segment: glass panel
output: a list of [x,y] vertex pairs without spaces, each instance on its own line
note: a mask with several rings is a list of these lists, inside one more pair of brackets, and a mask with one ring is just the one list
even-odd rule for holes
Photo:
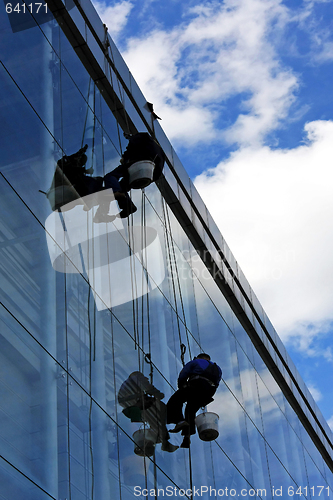
[[247,435],[246,422],[244,412],[237,399],[240,393],[231,392],[228,388],[229,380],[226,380],[226,385],[222,384],[218,392],[215,396],[215,401],[210,405],[209,410],[217,413],[220,417],[219,423],[220,427],[220,434],[216,441],[229,459],[242,475],[253,485],[252,468],[249,452],[249,445]]
[[261,489],[266,490],[266,494],[263,492],[258,492],[261,497],[269,497],[270,493],[272,490],[268,468],[268,465],[265,440],[258,430],[247,417],[246,421],[250,455],[249,456],[249,460],[251,461],[253,474],[253,484],[256,490]]
[[177,196],[178,196],[178,185],[176,180],[168,165],[165,164],[163,171],[164,177],[165,175],[166,180],[172,189],[174,194]]
[[[191,216],[192,222],[201,239],[203,243],[204,244],[205,244],[205,240],[207,236],[205,231],[204,230],[201,220],[198,217],[192,207],[192,214]],[[200,241],[200,245],[201,247],[201,243]]]
[[[112,498],[133,499],[134,486],[190,488],[192,471],[193,486],[213,490],[209,496],[226,496],[227,488],[239,495],[241,489],[262,488],[275,497],[280,487],[288,497],[288,486],[301,484],[303,496],[316,497],[310,488],[333,476],[288,403],[173,213],[168,209],[154,183],[144,191],[133,190],[131,196],[138,210],[126,221],[117,217],[109,224],[92,221],[97,207],[87,210],[77,206],[61,214],[53,211],[45,194],[51,185],[57,161],[65,154],[70,155],[87,143],[87,166],[98,177],[116,168],[127,143],[120,126],[56,22],[13,33],[2,10],[0,50],[4,57],[0,68],[2,85],[0,115],[3,130],[1,135],[0,186],[1,211],[0,230],[1,275],[0,394],[2,460],[1,465],[1,497],[9,500],[57,498],[79,500]],[[204,349],[223,368],[223,379],[208,410],[218,413],[220,434],[215,443],[206,443],[193,435],[190,465],[188,449],[169,454],[163,449],[167,441],[166,402],[176,388],[178,374],[182,367],[181,344],[186,344],[185,362]],[[232,269],[251,295],[249,286],[202,202],[192,188],[193,201],[225,252]],[[191,181],[156,121],[156,134],[189,194]],[[112,41],[112,53],[121,74],[143,107],[145,101]],[[157,439],[154,453],[144,459],[137,439],[148,426]],[[83,23],[78,21],[100,64],[104,66],[104,55]],[[125,106],[137,128],[144,127],[134,105],[124,97]],[[123,91],[112,70],[108,75],[122,101]],[[193,211],[183,191],[180,198],[190,219]],[[203,241],[207,235],[194,213],[194,224]],[[226,270],[225,275],[241,304],[243,299]],[[100,38],[104,36],[103,24],[92,10]],[[56,225],[62,228],[61,241],[51,239]],[[111,202],[109,215],[120,212],[116,201]],[[182,437],[175,434],[170,442],[179,445]],[[62,256],[64,241],[72,251]],[[252,491],[255,498],[267,496],[261,491]],[[171,187],[180,193],[172,175]],[[304,386],[293,366],[300,388]],[[73,7],[72,14],[79,21],[77,9]],[[278,339],[269,323],[272,338]],[[77,245],[74,237],[84,238]],[[214,246],[207,240],[214,257]],[[259,337],[264,338],[257,322]]]
[[178,196],[181,204],[186,214],[189,219],[189,221],[191,221],[192,215],[192,207],[188,199],[184,193],[184,192],[178,183]]
[[190,195],[190,180],[188,175],[179,159],[177,155],[174,150],[173,155],[173,165],[177,175],[178,175],[180,180],[184,187]]
[[227,261],[232,270],[235,274],[237,277],[238,269],[238,268],[236,260],[233,255],[229,247],[225,241],[224,242],[224,254]]
[[263,429],[262,423],[257,386],[255,371],[249,360],[246,356],[241,348],[236,343],[240,374],[242,393],[243,397],[244,407],[249,416],[261,433]]
[[[276,456],[270,447],[267,447],[267,455],[269,467],[269,471],[271,480],[272,488],[272,496],[277,497],[283,497],[287,494],[286,499],[290,495],[294,495],[298,486],[293,480]],[[296,498],[304,498],[304,495],[300,495]]]
[[0,465],[0,472],[1,492],[3,500],[22,500],[22,498],[29,500],[48,500],[53,498],[22,474],[4,460],[1,458]]
[[103,24],[93,5],[89,0],[81,0],[80,5],[83,9],[89,20],[100,41],[104,43],[105,35],[105,31],[103,25]]
[[131,87],[131,78],[129,70],[127,66],[112,39],[109,36],[110,45],[110,49],[109,51],[111,55],[111,58],[117,69],[121,77],[128,89],[132,88]]
[[1,308],[0,390],[1,394],[0,403],[1,424],[0,429],[1,450],[2,457],[16,469],[34,482],[35,486],[21,476],[16,486],[12,482],[18,473],[13,470],[9,474],[9,468],[3,464],[4,481],[1,485],[13,484],[13,495],[17,495],[26,488],[28,493],[20,498],[31,497],[30,488],[34,490],[38,498],[44,498],[43,494],[38,492],[37,486],[41,487],[53,497],[57,498],[58,482],[66,481],[66,471],[58,469],[58,461],[64,452],[68,453],[66,435],[61,430],[66,423],[66,404],[67,378],[64,370],[33,338],[11,315]]
[[145,106],[147,101],[146,100],[135,80],[132,74],[130,72],[130,80],[131,84],[130,86],[132,94],[136,102],[136,103],[139,107],[141,112],[144,116],[147,122],[150,123],[150,119],[151,117],[150,113],[146,108]]
[[193,181],[190,181],[191,193],[191,197],[194,204],[194,206],[199,213],[205,224],[208,225],[207,212],[206,206],[203,201],[197,190],[192,182]]
[[162,148],[166,156],[172,164],[173,156],[173,149],[165,133],[157,120],[156,121],[155,119],[154,124],[155,135],[158,142]]

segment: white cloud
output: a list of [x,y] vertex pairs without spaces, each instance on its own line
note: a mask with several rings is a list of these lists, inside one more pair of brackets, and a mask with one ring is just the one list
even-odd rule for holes
[[327,422],[332,431],[333,431],[333,414],[332,417],[329,418]]
[[128,17],[133,6],[132,2],[125,0],[119,3],[112,6],[107,5],[106,1],[93,0],[93,3],[96,9],[104,24],[108,27],[111,37],[116,41],[119,34],[123,29],[127,22]]
[[[329,5],[324,12],[323,7],[318,11],[318,4],[328,4],[332,3],[332,0],[304,0],[300,7],[295,9],[290,20],[303,32],[301,35],[301,40],[304,41],[304,34],[309,37],[310,45],[308,49],[307,57],[308,63],[316,64],[320,64],[331,61],[333,58],[333,50],[332,31],[329,26],[323,23],[323,19],[331,17],[331,11]],[[297,48],[297,44],[293,44],[290,48],[290,51],[299,57],[304,57],[304,48],[299,51]]]
[[[285,118],[294,99],[294,92],[298,85],[296,76],[281,66],[272,41],[272,34],[278,35],[288,21],[289,11],[280,0],[227,0],[222,4],[218,2],[207,2],[189,11],[190,17],[180,25],[168,31],[155,30],[141,38],[131,38],[123,55],[133,74],[148,100],[154,103],[157,114],[163,118],[163,127],[171,139],[196,144],[200,139],[207,141],[219,138],[229,142],[249,145],[260,144],[264,136],[279,125],[281,119]],[[223,117],[223,105],[227,104],[228,98],[238,96],[241,102],[239,115],[226,130],[219,129],[218,119]],[[194,122],[197,133],[193,136]]]
[[[298,76],[282,65],[278,55],[278,49],[285,27],[306,28],[314,40],[317,35],[316,57],[327,61],[331,56],[330,36],[319,30],[311,15],[318,1],[310,0],[290,11],[281,0],[226,0],[222,2],[206,1],[188,11],[179,24],[167,30],[154,23],[152,30],[139,37],[127,37],[127,46],[123,56],[147,99],[154,104],[155,111],[163,119],[162,126],[173,143],[190,146],[199,142],[225,141],[239,144],[239,149],[209,173],[197,178],[196,184],[227,241],[276,328],[285,339],[292,339],[299,349],[311,356],[324,356],[328,361],[333,359],[330,349],[320,350],[314,340],[327,334],[333,315],[331,308],[333,262],[331,258],[333,243],[330,215],[333,207],[331,158],[333,151],[333,126],[331,122],[318,121],[306,124],[307,142],[291,150],[273,150],[262,145],[266,135],[279,127],[288,116],[298,88]],[[121,33],[133,5],[129,0],[111,7],[99,2],[99,10],[113,37]],[[300,116],[309,109],[306,104],[294,114]],[[226,120],[223,114],[231,110],[235,114]],[[230,97],[238,101],[229,106]]]
[[332,194],[333,176],[332,162],[333,152],[333,121],[316,121],[306,124],[307,141],[295,149],[287,150],[272,150],[267,147],[243,148],[232,154],[229,159],[221,163],[214,169],[197,177],[195,184],[267,313],[278,332],[285,340],[292,338],[299,348],[312,355],[323,354],[329,361],[333,354],[327,350],[321,354],[315,350],[312,343],[314,339],[327,334],[329,322],[333,320],[332,298],[333,290],[333,230],[331,216],[333,212],[333,198]]
[[312,396],[315,401],[316,402],[320,401],[322,398],[323,397],[322,394],[319,389],[318,389],[312,384],[308,384],[307,386]]

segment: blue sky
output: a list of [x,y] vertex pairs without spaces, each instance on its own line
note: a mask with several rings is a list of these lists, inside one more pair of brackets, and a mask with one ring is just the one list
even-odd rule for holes
[[157,0],[108,1],[94,3],[146,98],[153,103],[156,113],[163,118],[161,124],[198,189],[240,265],[289,351],[324,415],[333,429],[333,393],[331,381],[333,369],[332,335],[333,331],[333,222],[332,170],[333,146],[333,0],[227,0],[223,1],[171,0],[164,2]]

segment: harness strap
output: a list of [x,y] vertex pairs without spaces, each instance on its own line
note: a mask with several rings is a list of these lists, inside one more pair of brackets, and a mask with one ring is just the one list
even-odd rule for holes
[[216,386],[211,380],[203,376],[199,375],[195,375],[193,376],[188,380],[191,382],[193,380],[201,379],[207,381],[211,386],[215,388]]

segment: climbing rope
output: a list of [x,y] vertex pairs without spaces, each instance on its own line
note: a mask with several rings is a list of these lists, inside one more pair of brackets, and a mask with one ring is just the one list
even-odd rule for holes
[[192,357],[191,353],[188,330],[186,323],[186,318],[179,275],[174,244],[174,241],[172,236],[171,223],[168,212],[168,207],[165,207],[165,202],[166,201],[162,200],[162,206],[163,214],[166,225],[165,238],[166,236],[168,258],[170,266],[170,270],[172,286],[178,330],[181,358],[183,366],[185,365],[184,355],[186,348],[182,341],[181,334],[181,330],[177,300],[177,294],[174,275],[176,278],[180,300],[184,323],[185,330],[188,349],[190,358]]
[[168,210],[166,210],[168,227],[171,237],[170,237],[172,245],[173,257],[174,265],[176,273],[177,282],[182,311],[185,329],[187,341],[189,352],[190,358],[192,358],[190,347],[189,338],[188,328],[187,328],[185,311],[181,286],[179,275],[175,250],[175,245],[174,240],[172,236],[172,230],[171,223]]
[[82,138],[81,143],[81,150],[83,147],[84,141],[87,124],[88,116],[90,107],[89,106],[90,89],[91,87],[92,79],[90,76],[88,87],[87,102],[87,106],[86,110],[84,123],[83,130]]

